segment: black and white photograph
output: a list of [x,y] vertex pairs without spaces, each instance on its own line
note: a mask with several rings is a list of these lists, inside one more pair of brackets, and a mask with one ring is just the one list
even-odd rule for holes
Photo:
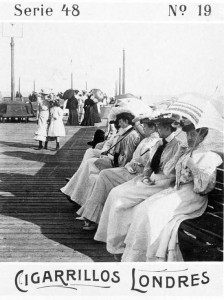
[[66,1],[8,1],[0,1],[0,7],[0,172],[0,299],[46,299],[76,298],[151,297],[161,299],[179,296],[185,299],[208,296],[219,300],[223,295],[223,176],[224,66],[224,5],[219,1],[184,2],[154,1]]

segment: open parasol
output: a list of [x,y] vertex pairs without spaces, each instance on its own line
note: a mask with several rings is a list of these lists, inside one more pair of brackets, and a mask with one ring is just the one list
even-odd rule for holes
[[95,97],[93,98],[97,100],[97,102],[102,102],[104,98],[104,93],[99,89],[93,89],[89,92]]
[[63,99],[66,100],[73,98],[71,97],[75,95],[74,94],[75,90],[71,89],[69,89],[65,91],[63,95]]
[[170,113],[178,115],[186,118],[193,123],[196,129],[198,128],[205,127],[211,128],[219,131],[223,131],[223,119],[220,114],[213,105],[212,100],[201,95],[192,93],[184,94],[179,96],[176,101],[173,102],[165,111],[165,113]]
[[152,109],[143,101],[137,98],[126,98],[119,100],[119,102],[117,104],[118,107],[121,107],[129,109],[136,117],[140,115],[145,115],[145,114],[149,115],[152,113]]

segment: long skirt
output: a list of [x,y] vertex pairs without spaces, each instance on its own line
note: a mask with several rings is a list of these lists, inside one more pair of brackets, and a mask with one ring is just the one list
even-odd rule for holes
[[127,168],[121,167],[119,168],[114,168],[103,170],[100,173],[97,179],[94,187],[91,194],[89,194],[89,197],[86,202],[76,213],[96,223],[99,223],[102,211],[106,200],[109,193],[113,188],[130,180],[138,175],[128,173]]
[[[68,183],[61,189],[62,192],[71,198],[71,200],[83,206],[91,193],[93,189],[98,176],[100,172],[100,168],[95,165],[95,163],[100,155],[100,150],[94,149],[88,149],[85,154],[82,163],[77,171],[72,177]],[[112,166],[110,159],[105,159],[102,168],[111,168]]]
[[78,116],[78,110],[76,109],[69,109],[69,116],[68,120],[67,125],[73,126],[77,126],[79,125]]
[[118,254],[123,253],[125,245],[124,240],[128,231],[129,227],[131,223],[134,207],[149,197],[159,192],[164,189],[168,188],[174,182],[175,178],[172,174],[169,178],[162,173],[160,174],[156,174],[152,173],[151,179],[156,181],[154,185],[147,185],[142,182],[143,176],[144,175],[140,175],[129,181],[111,190],[109,194],[104,207],[96,234],[94,239],[100,241],[107,243],[107,251],[113,254]]
[[94,115],[93,106],[88,106],[85,111],[84,118],[82,121],[81,125],[84,126],[94,126],[95,120]]
[[94,104],[93,107],[93,113],[94,119],[94,123],[100,123],[101,121],[101,120],[98,109],[97,104]]
[[36,132],[35,133],[34,139],[40,141],[45,142],[48,134],[48,130],[49,110],[42,110],[39,115],[38,120],[38,127]]
[[176,188],[170,188],[160,192],[149,198],[134,208],[133,211],[131,225],[124,241],[125,247],[124,253],[122,257],[122,261],[134,261],[138,262],[153,261],[179,261],[183,259],[179,249],[178,242],[178,228],[180,223],[184,220],[201,216],[207,207],[207,195],[200,195],[193,192],[193,183],[184,184],[178,191]]

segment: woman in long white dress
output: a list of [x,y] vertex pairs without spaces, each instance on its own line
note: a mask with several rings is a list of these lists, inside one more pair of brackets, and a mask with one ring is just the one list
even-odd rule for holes
[[41,150],[43,147],[43,142],[46,142],[47,140],[48,131],[49,123],[49,115],[50,105],[49,101],[45,98],[47,94],[43,91],[42,93],[41,91],[41,97],[39,97],[37,98],[38,108],[37,112],[38,126],[37,130],[35,133],[34,139],[38,141],[39,141],[39,147],[36,149]]
[[[69,196],[71,200],[77,203],[81,206],[85,204],[86,200],[94,187],[97,178],[101,170],[113,167],[113,155],[108,155],[99,158],[93,157],[88,159],[84,159],[76,173],[75,173],[71,179],[61,190],[65,195]],[[124,166],[127,162],[131,160],[133,153],[140,141],[140,137],[138,133],[133,129],[120,143],[119,165]],[[121,139],[121,134],[125,134],[125,132],[131,129],[132,120],[134,116],[129,113],[122,113],[117,116],[121,128],[120,129],[117,136],[112,139],[114,145],[120,137]],[[97,149],[91,149],[98,153],[102,153],[104,148],[100,151]],[[113,148],[112,154],[117,150]]]
[[[180,223],[184,220],[201,216],[204,212],[207,206],[207,193],[214,189],[216,178],[216,167],[222,163],[221,157],[217,154],[210,151],[206,151],[201,143],[208,132],[208,128],[196,129],[189,127],[187,133],[189,149],[181,156],[176,165],[176,184],[174,188],[167,189],[147,199],[136,207],[132,213],[133,218],[131,224],[124,242],[124,252],[122,257],[122,261],[178,261],[182,260],[182,256],[178,246],[178,236],[177,234]],[[195,146],[191,158],[191,153],[193,145]]]
[[99,223],[100,218],[104,204],[108,195],[112,188],[119,185],[124,183],[143,173],[143,170],[149,158],[150,151],[155,144],[159,140],[159,136],[156,130],[156,125],[148,119],[142,121],[146,138],[141,141],[134,153],[131,161],[127,163],[124,167],[106,169],[101,171],[97,179],[94,187],[86,202],[76,213],[86,219],[86,223],[87,225],[82,228],[88,230],[92,230],[96,228],[96,223]]
[[96,234],[94,239],[107,243],[107,249],[110,253],[117,254],[122,253],[124,247],[123,242],[132,218],[132,211],[134,207],[152,195],[161,191],[162,190],[167,188],[175,182],[175,163],[178,158],[179,152],[180,142],[175,138],[172,125],[173,121],[172,119],[162,119],[157,126],[160,137],[166,140],[167,144],[163,150],[159,164],[159,168],[157,172],[153,172],[150,178],[155,183],[153,184],[147,183],[148,166],[151,162],[157,151],[161,146],[162,140],[161,138],[150,151],[150,158],[145,167],[143,173],[128,181],[112,189],[107,198],[103,210]]

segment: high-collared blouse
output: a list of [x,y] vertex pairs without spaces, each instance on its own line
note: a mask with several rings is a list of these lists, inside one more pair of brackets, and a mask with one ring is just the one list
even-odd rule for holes
[[187,162],[190,157],[191,153],[191,149],[189,147],[186,151],[179,159],[176,164],[176,186],[180,186],[184,184],[192,182],[195,184],[193,189],[195,193],[206,194],[214,188],[216,180],[216,169],[222,162],[221,157],[216,153],[210,151],[206,151],[202,143],[194,150],[191,157],[194,164],[191,167],[187,166]]

